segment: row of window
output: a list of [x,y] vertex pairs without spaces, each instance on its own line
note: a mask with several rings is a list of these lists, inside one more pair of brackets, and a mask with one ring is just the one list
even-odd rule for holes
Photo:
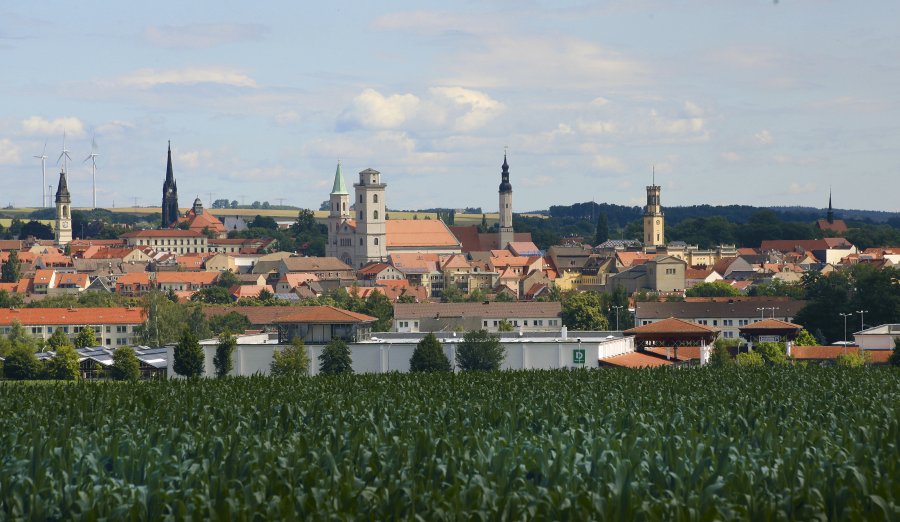
[[[112,333],[113,326],[108,326],[92,325],[91,327],[95,332],[100,333],[105,331],[106,334]],[[70,326],[46,326],[46,333],[51,334],[54,332],[54,328],[60,329],[66,334],[70,333]],[[44,326],[31,326],[31,332],[33,335],[42,334],[44,333]],[[128,325],[115,325],[115,333],[128,333]],[[71,332],[76,334],[82,331],[86,326],[71,326]],[[0,330],[7,335],[11,331],[11,327],[5,327]]]
[[[544,319],[536,319],[531,321],[531,326],[544,326]],[[559,319],[550,319],[546,321],[548,326],[559,326]],[[519,327],[519,320],[514,319],[510,321],[514,327]],[[522,320],[522,326],[529,326],[529,320]],[[499,320],[493,320],[493,326],[498,327],[500,322]],[[482,322],[484,327],[488,327],[489,321],[486,320]]]
[[[410,321],[398,321],[398,323],[399,327],[404,328],[408,328],[410,325]],[[419,325],[419,322],[414,320],[413,324],[416,329]]]
[[189,239],[153,239],[151,244],[151,240],[138,239],[138,245],[170,246],[179,245],[198,245],[202,244],[202,239],[198,238],[194,238],[193,240]]

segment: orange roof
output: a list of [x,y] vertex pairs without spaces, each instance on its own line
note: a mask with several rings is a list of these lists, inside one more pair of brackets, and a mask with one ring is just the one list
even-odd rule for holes
[[169,283],[188,283],[198,285],[210,285],[215,283],[219,276],[219,272],[156,272],[156,281],[158,284]]
[[712,268],[701,269],[689,268],[691,267],[685,269],[685,279],[704,279],[710,276],[713,272]]
[[296,307],[296,311],[290,313],[278,318],[276,322],[295,323],[346,323],[375,322],[377,318],[363,314],[340,309],[332,306],[304,306],[302,307]]
[[89,285],[88,275],[84,273],[76,274],[78,273],[64,273],[58,275],[54,285],[58,288],[64,285],[74,285],[85,288]]
[[662,358],[637,352],[632,352],[599,360],[601,363],[619,367],[634,368],[646,368],[673,365],[672,361]]
[[202,267],[204,262],[209,256],[197,254],[181,254],[176,259],[177,263],[186,270],[200,270]]
[[110,307],[112,308],[38,308],[16,309],[0,309],[0,325],[9,325],[16,321],[24,325],[74,325],[135,324],[142,323],[144,319],[144,312],[142,308]]
[[145,272],[132,272],[120,276],[117,280],[117,285],[132,285],[136,284],[141,285],[149,285],[150,281],[149,273]]
[[[17,257],[21,263],[33,263],[36,257],[36,254],[26,251],[17,252]],[[7,262],[10,256],[10,252],[6,251],[4,252],[0,252],[0,262]]]
[[125,233],[120,235],[121,238],[163,238],[182,237],[195,238],[204,237],[203,233],[191,230],[169,229],[162,230],[142,230]]
[[232,287],[230,291],[231,295],[237,299],[244,298],[254,298],[259,297],[259,294],[264,290],[274,295],[274,291],[270,285],[237,285]]
[[17,289],[18,285],[18,283],[0,283],[0,291],[5,291],[9,293],[15,293]]
[[716,333],[720,330],[708,326],[699,324],[681,319],[671,317],[663,320],[632,328],[623,332],[628,335],[663,333],[700,333],[704,334],[711,333]]
[[277,282],[286,282],[292,289],[304,283],[310,281],[318,281],[318,276],[313,273],[287,273]]
[[748,330],[777,330],[794,329],[798,331],[804,328],[800,325],[775,319],[763,319],[739,328],[741,331]]
[[[681,361],[695,359],[700,359],[700,346],[677,346],[677,360]],[[676,351],[674,347],[647,347],[643,350],[648,353],[657,355],[666,358],[667,356],[675,359]]]
[[35,271],[34,282],[36,284],[50,284],[52,279],[55,272],[53,269],[40,269]]
[[638,264],[642,264],[651,259],[653,256],[640,252],[617,252],[616,256],[621,264],[625,267],[629,267]]
[[471,266],[463,255],[453,254],[455,255],[443,256],[442,259],[442,269],[461,268],[471,268]]
[[193,231],[202,231],[204,228],[217,233],[225,232],[225,228],[222,222],[208,211],[205,208],[202,213],[197,216],[192,209],[191,209],[184,218],[179,219],[180,222],[185,221],[189,222],[189,229]]
[[358,274],[363,275],[375,275],[384,270],[391,267],[388,263],[375,262],[367,265],[358,270]]
[[439,220],[389,220],[385,222],[387,248],[408,247],[460,247],[460,243],[445,224]]
[[[854,354],[859,353],[859,347],[827,346],[793,346],[791,352],[792,357],[799,360],[822,360],[833,359],[842,354]],[[886,364],[893,350],[888,349],[886,350],[865,350],[864,352],[873,364]]]

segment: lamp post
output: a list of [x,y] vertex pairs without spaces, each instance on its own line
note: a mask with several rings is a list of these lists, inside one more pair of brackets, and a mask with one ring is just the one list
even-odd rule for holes
[[861,328],[859,329],[863,330],[864,328],[864,314],[868,312],[867,310],[859,310],[855,312],[858,313],[861,315]]
[[838,314],[841,315],[844,319],[844,347],[846,350],[847,336],[847,319],[848,317],[854,315],[851,313],[842,313]]
[[618,305],[616,306],[612,306],[616,311],[616,329],[618,332],[619,328],[619,310],[623,308],[623,306],[622,305]]
[[760,319],[761,321],[764,317],[763,315],[766,308],[764,307],[757,307],[756,310],[760,311]]
[[774,320],[775,316],[775,311],[781,309],[778,307],[771,307],[772,313],[772,317]]

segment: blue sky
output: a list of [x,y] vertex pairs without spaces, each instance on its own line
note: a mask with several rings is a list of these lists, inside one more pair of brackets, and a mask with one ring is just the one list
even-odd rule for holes
[[496,206],[503,149],[507,145],[517,212],[588,200],[641,205],[654,163],[664,205],[728,204],[825,206],[832,185],[836,207],[898,211],[900,130],[900,1],[667,1],[635,0],[626,2],[115,2],[24,2],[0,6],[0,181],[0,205],[35,206],[40,200],[40,154],[47,140],[48,180],[56,181],[64,128],[75,163],[68,168],[75,206],[90,204],[90,167],[81,161],[90,153],[92,132],[98,144],[98,205],[160,205],[167,140],[171,139],[182,207],[196,196],[265,201],[317,208],[330,190],[335,163],[341,159],[348,182],[366,166],[382,171],[391,208]]

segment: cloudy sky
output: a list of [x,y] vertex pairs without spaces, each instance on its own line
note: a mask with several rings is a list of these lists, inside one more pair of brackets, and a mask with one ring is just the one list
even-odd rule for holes
[[517,212],[582,201],[641,205],[654,163],[664,205],[729,204],[825,206],[831,184],[837,207],[897,211],[900,162],[900,1],[725,0],[707,1],[630,0],[621,2],[136,2],[5,2],[0,9],[0,205],[35,206],[41,201],[39,155],[47,142],[48,179],[56,180],[64,129],[74,161],[68,171],[75,205],[89,205],[91,134],[98,144],[98,205],[160,205],[167,139],[171,139],[182,207],[196,197],[268,201],[316,208],[328,195],[336,162],[341,159],[349,183],[356,172],[370,166],[382,171],[391,208],[496,206],[502,150],[508,145]]

